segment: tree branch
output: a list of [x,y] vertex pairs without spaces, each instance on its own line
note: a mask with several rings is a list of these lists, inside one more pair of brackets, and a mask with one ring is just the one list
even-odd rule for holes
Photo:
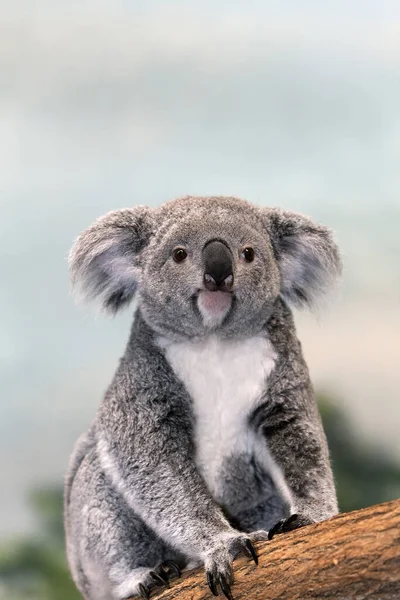
[[[255,567],[248,559],[238,558],[235,562],[235,584],[231,590],[236,600],[400,600],[400,499],[346,514],[342,514],[322,523],[308,526],[293,532],[277,536],[271,541],[258,544],[259,566]],[[213,598],[205,582],[204,570],[199,569],[185,574],[181,580],[171,581],[171,588],[158,595],[158,600],[209,600]]]

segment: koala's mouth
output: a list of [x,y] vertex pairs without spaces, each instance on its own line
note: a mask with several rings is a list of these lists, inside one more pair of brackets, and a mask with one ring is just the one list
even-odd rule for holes
[[196,296],[197,302],[197,306],[204,323],[208,327],[215,327],[221,324],[228,314],[233,304],[233,296],[232,292],[218,291],[199,290]]

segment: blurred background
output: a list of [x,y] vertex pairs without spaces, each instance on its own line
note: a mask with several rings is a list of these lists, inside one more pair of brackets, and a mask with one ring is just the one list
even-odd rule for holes
[[184,194],[233,194],[262,205],[275,205],[304,212],[333,228],[343,252],[345,269],[342,291],[323,315],[297,315],[298,328],[320,403],[332,453],[341,509],[349,510],[400,496],[400,266],[400,4],[394,0],[295,0],[213,1],[99,0],[0,0],[0,266],[1,270],[0,307],[0,600],[71,600],[78,598],[65,568],[61,514],[61,483],[75,438],[89,425],[127,340],[133,310],[112,320],[75,307],[70,296],[66,257],[76,235],[105,211],[140,204],[154,205]]

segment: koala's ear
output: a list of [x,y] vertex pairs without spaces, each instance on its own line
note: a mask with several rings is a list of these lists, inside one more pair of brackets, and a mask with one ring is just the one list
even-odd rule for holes
[[135,293],[141,271],[140,262],[140,253],[147,245],[151,237],[154,225],[151,215],[151,209],[143,206],[138,206],[134,208],[113,211],[100,218],[78,237],[70,252],[69,261],[72,285],[84,299],[89,300],[99,298],[104,309],[109,312],[115,313],[131,301]]
[[312,306],[320,296],[323,296],[338,279],[341,273],[341,262],[339,250],[333,238],[332,232],[326,227],[315,223],[309,218],[303,215],[278,209],[266,209],[264,213],[272,244],[281,274],[281,293],[285,300],[298,307],[307,306]]

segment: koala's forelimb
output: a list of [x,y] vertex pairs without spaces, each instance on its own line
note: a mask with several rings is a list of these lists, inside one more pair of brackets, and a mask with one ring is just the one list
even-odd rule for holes
[[[172,388],[173,374],[163,355],[155,347],[149,348],[153,336],[144,323],[139,317],[134,325],[136,339],[141,339],[143,356],[152,355],[154,360],[145,364],[143,378],[121,381],[118,373],[101,407],[98,416],[98,451],[103,469],[115,484],[127,503],[160,537],[193,559],[205,558],[207,552],[224,539],[239,534],[231,526],[217,503],[213,500],[195,464],[191,419],[188,409],[190,402],[183,387],[176,394],[176,384]],[[163,400],[168,396],[168,404]]]

